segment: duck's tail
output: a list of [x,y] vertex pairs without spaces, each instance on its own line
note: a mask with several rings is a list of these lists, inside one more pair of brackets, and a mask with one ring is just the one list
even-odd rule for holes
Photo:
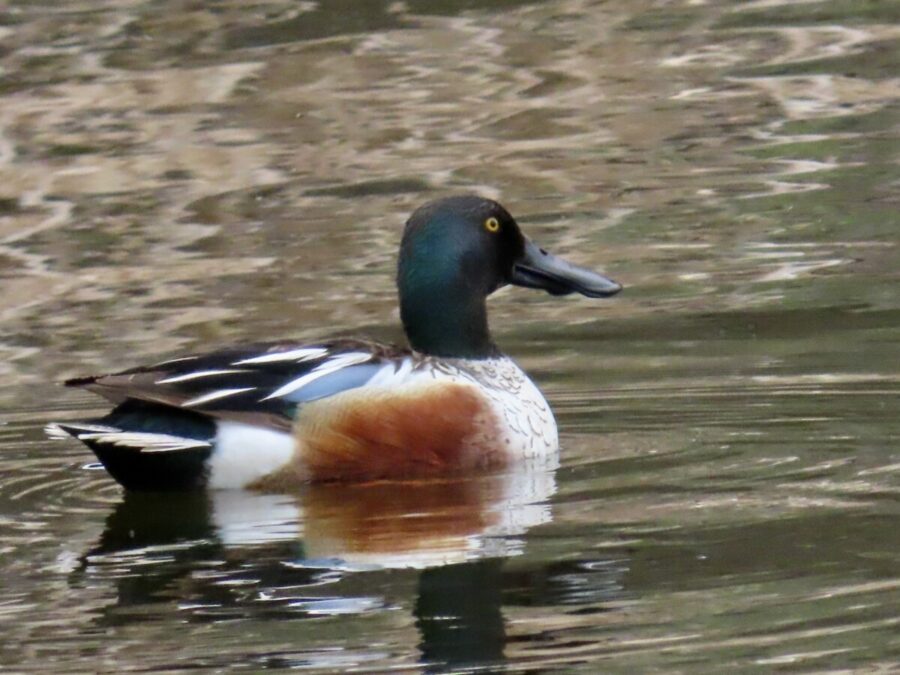
[[49,424],[45,429],[49,437],[56,439],[71,436],[87,445],[113,477],[127,489],[149,491],[183,490],[204,487],[207,476],[207,461],[212,452],[216,431],[215,422],[201,415],[158,404],[128,399],[106,416],[98,419]]

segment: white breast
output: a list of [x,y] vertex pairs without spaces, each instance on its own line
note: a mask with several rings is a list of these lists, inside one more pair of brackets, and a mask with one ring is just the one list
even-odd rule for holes
[[435,360],[428,369],[438,378],[445,377],[455,381],[463,381],[475,384],[490,401],[503,430],[505,445],[512,458],[544,457],[558,452],[559,448],[557,424],[549,405],[539,390],[515,362],[507,357],[479,360]]

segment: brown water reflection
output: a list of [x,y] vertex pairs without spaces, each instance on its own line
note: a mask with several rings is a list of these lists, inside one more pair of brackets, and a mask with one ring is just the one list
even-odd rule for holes
[[[897,298],[898,27],[896,2],[663,2],[316,2],[200,3],[82,0],[60,4],[0,0],[0,375],[0,615],[2,668],[28,672],[211,668],[426,669],[497,668],[570,671],[889,670],[900,667],[897,513],[900,310]],[[237,494],[167,500],[124,497],[79,446],[46,442],[40,429],[50,419],[81,417],[98,402],[58,388],[59,379],[235,341],[355,331],[398,340],[392,275],[400,225],[413,207],[434,196],[465,190],[502,198],[538,241],[587,265],[605,265],[628,290],[609,304],[504,291],[491,303],[497,339],[545,388],[564,434],[560,468],[535,471],[528,480],[489,476],[471,486],[371,487],[274,497]]]

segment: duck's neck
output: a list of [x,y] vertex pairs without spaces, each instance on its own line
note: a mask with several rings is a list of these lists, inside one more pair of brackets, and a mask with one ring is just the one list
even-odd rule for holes
[[485,298],[462,284],[448,287],[444,284],[429,283],[427,278],[420,278],[414,283],[400,284],[400,308],[402,322],[411,347],[421,353],[449,358],[483,359],[495,356],[499,353],[489,334]]

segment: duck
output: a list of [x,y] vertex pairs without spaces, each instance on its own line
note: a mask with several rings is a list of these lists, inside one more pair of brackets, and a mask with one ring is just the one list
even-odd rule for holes
[[91,449],[110,476],[128,491],[166,491],[208,489],[290,490],[307,483],[431,478],[489,470],[512,462],[556,456],[559,452],[558,427],[548,402],[524,371],[498,348],[489,331],[486,302],[491,293],[507,285],[542,290],[556,297],[576,293],[595,299],[616,295],[623,287],[606,276],[553,255],[526,237],[515,219],[498,202],[475,195],[457,195],[432,201],[417,208],[407,220],[400,243],[396,277],[401,321],[409,346],[396,346],[363,339],[340,338],[309,342],[285,341],[253,344],[179,357],[115,373],[67,379],[65,386],[88,390],[107,399],[115,407],[102,418],[51,423],[46,430],[52,438],[74,437]]

